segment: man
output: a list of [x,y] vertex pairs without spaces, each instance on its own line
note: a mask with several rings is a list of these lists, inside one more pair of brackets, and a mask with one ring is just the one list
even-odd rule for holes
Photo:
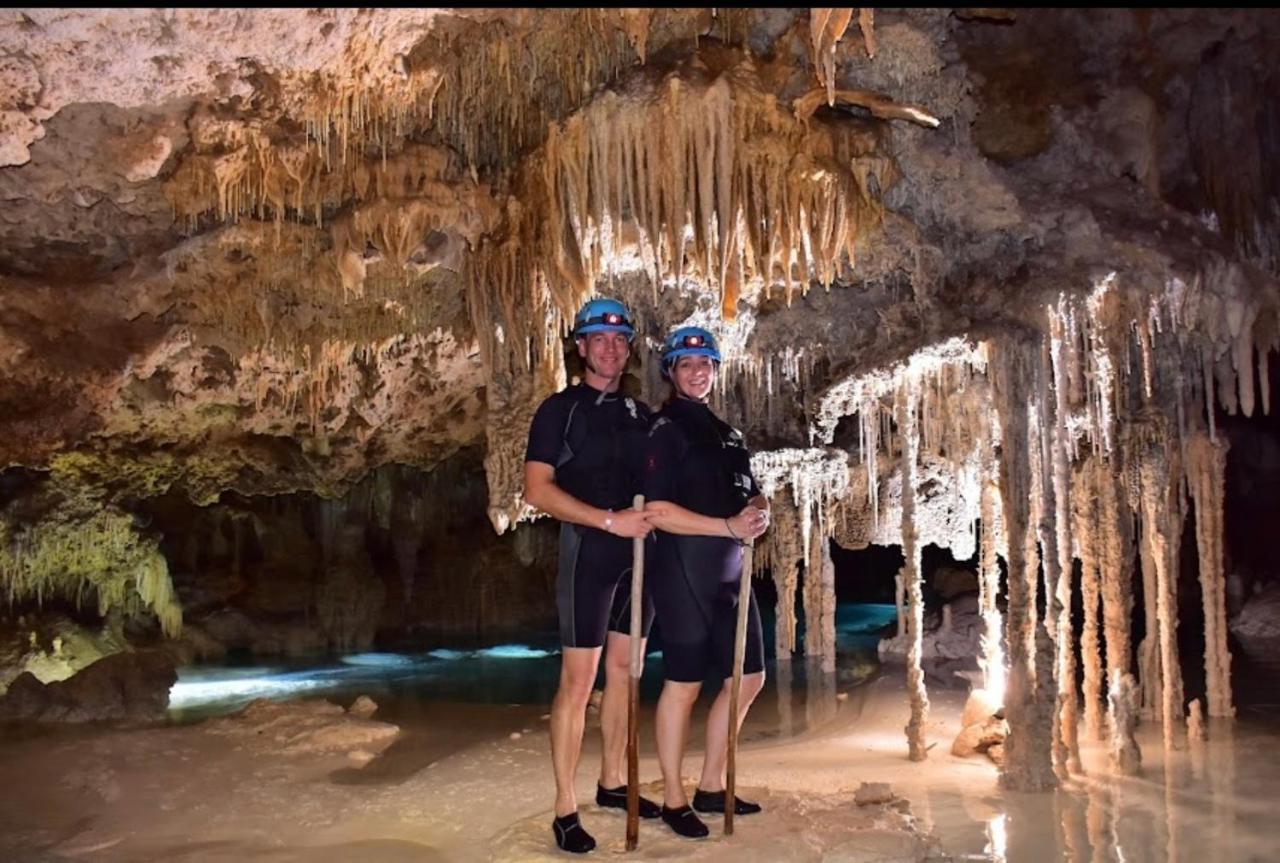
[[[640,490],[649,416],[649,407],[618,392],[635,333],[625,306],[613,299],[595,299],[585,304],[575,317],[573,335],[585,368],[583,381],[547,398],[539,407],[532,422],[526,455],[524,481],[526,502],[561,521],[559,570],[556,591],[563,651],[561,677],[551,712],[551,745],[556,788],[554,835],[560,849],[586,854],[597,844],[579,821],[574,784],[584,730],[586,709],[603,649],[607,679],[601,708],[602,758],[597,804],[626,809],[625,759],[630,649],[630,584],[633,538],[646,537],[652,528],[645,513],[632,510],[632,498]],[[640,817],[657,818],[662,810],[652,801],[641,798]],[[647,598],[643,614],[645,636],[654,614]]]

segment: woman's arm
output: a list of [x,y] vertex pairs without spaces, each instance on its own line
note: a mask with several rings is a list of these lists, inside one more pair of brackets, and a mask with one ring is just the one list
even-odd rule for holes
[[696,535],[732,538],[740,541],[756,538],[768,524],[765,511],[753,506],[746,507],[742,512],[728,519],[708,516],[693,512],[670,501],[658,500],[646,502],[645,511],[652,526],[669,533],[681,535]]

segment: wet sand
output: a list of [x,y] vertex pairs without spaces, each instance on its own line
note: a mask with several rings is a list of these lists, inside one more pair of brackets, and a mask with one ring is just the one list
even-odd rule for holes
[[[1280,788],[1280,734],[1251,721],[1211,724],[1209,742],[1162,758],[1157,726],[1142,727],[1144,775],[1132,778],[1110,777],[1100,745],[1084,744],[1085,776],[1052,793],[1019,796],[998,790],[995,767],[983,757],[962,760],[949,754],[964,696],[960,690],[933,690],[928,739],[935,746],[924,764],[909,763],[902,729],[908,714],[901,673],[890,672],[838,699],[834,686],[810,686],[801,698],[764,706],[748,725],[740,758],[740,793],[767,806],[764,814],[737,819],[735,836],[724,837],[717,818],[710,839],[694,842],[676,837],[656,822],[642,823],[639,853],[625,854],[621,813],[601,812],[592,804],[600,740],[591,720],[578,781],[584,823],[602,846],[588,859],[779,860],[1250,861],[1275,860],[1273,800]],[[550,843],[551,781],[544,706],[436,705],[397,719],[405,733],[377,758],[357,768],[344,756],[283,756],[209,731],[204,725],[127,730],[100,729],[6,730],[0,751],[0,860],[27,863],[50,861],[499,861],[572,859]],[[641,777],[648,792],[658,794],[650,705],[642,727]],[[853,797],[862,782],[888,782],[900,801],[859,807]],[[696,729],[705,707],[695,712],[694,748],[685,764],[690,789],[700,764]]]

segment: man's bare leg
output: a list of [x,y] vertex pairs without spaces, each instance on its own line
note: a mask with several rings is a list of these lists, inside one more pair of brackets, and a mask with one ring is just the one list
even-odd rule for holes
[[[603,739],[600,784],[604,789],[614,789],[626,784],[626,747],[627,743],[631,640],[630,635],[609,631],[605,648],[605,685],[601,708],[601,731]],[[647,639],[641,639],[642,656]]]
[[559,687],[552,703],[550,726],[552,756],[556,787],[555,815],[559,818],[577,811],[575,780],[584,732],[586,708],[595,679],[602,648],[581,648],[563,647],[562,652],[562,666]]

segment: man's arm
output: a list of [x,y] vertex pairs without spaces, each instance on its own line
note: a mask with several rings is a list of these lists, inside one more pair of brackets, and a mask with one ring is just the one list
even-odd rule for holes
[[597,508],[574,497],[559,487],[555,481],[555,469],[551,464],[535,461],[526,461],[524,469],[524,499],[530,505],[562,521],[604,530],[615,535],[634,538],[646,536],[652,528],[647,514],[643,511],[625,510],[613,512]]

